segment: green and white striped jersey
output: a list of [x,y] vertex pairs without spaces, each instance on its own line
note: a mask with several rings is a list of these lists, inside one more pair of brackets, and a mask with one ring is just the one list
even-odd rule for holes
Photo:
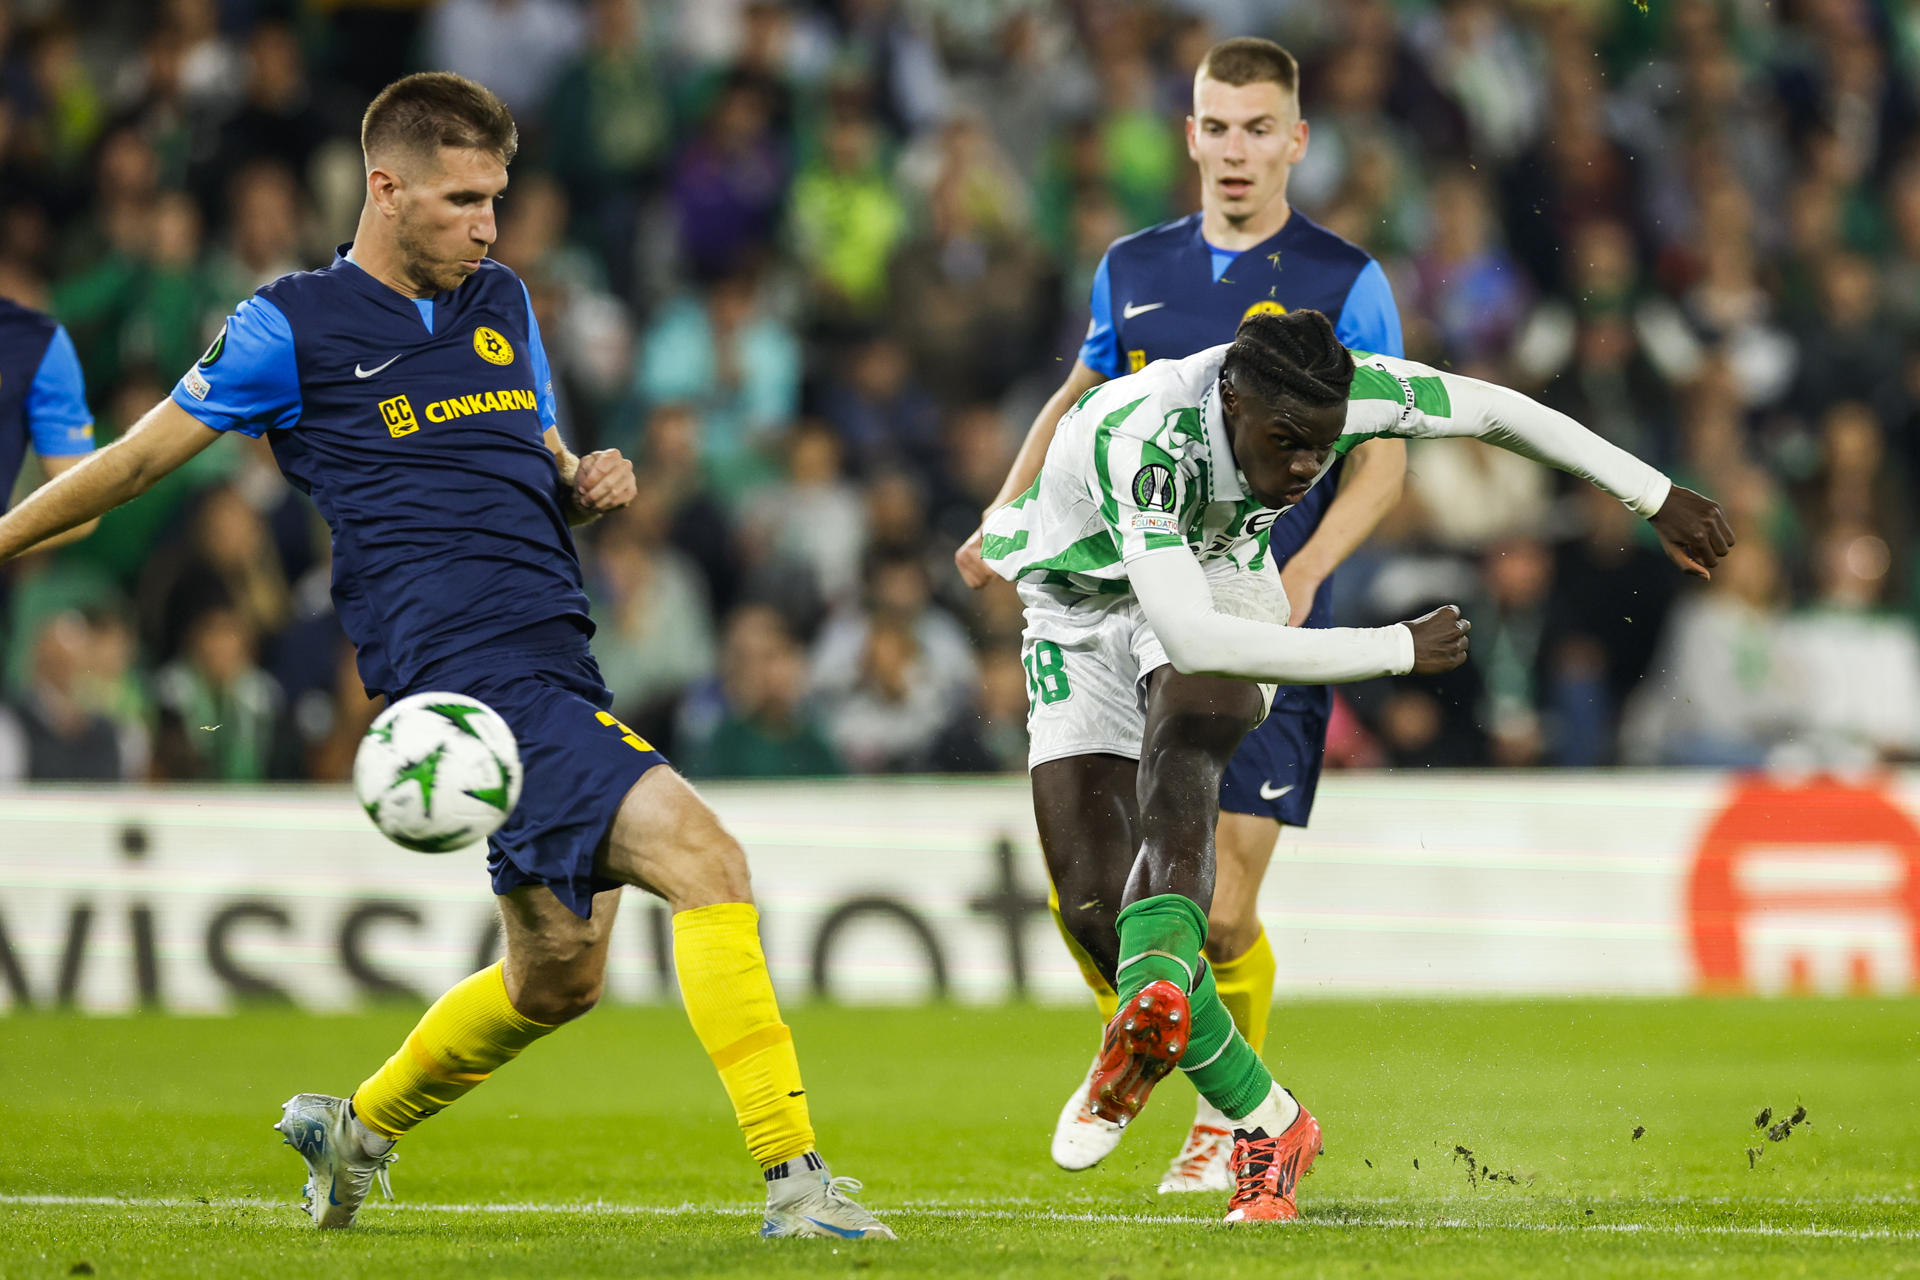
[[[1266,530],[1281,513],[1263,507],[1248,491],[1233,456],[1216,389],[1226,344],[1177,360],[1163,360],[1092,389],[1063,417],[1033,486],[987,519],[981,552],[986,563],[1003,578],[1041,582],[1088,594],[1128,591],[1126,561],[1144,553],[1185,546],[1203,563],[1225,559],[1244,572],[1270,571]],[[1562,415],[1510,390],[1410,361],[1355,351],[1356,370],[1348,402],[1346,427],[1333,448],[1336,456],[1375,436],[1414,438],[1473,436],[1584,477],[1646,516],[1657,510],[1670,488],[1665,476]]]

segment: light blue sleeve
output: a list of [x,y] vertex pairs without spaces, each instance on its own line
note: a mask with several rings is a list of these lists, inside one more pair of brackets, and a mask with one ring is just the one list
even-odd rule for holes
[[93,450],[92,416],[86,404],[83,375],[71,337],[63,326],[57,326],[27,392],[25,406],[34,449],[42,457],[80,456]]
[[1080,348],[1079,362],[1108,378],[1117,378],[1126,372],[1120,353],[1117,332],[1114,325],[1108,264],[1108,256],[1104,254],[1097,268],[1091,291],[1091,319],[1087,335]]
[[256,295],[241,302],[207,351],[174,387],[171,398],[186,412],[216,431],[238,431],[255,439],[270,429],[291,428],[299,419],[302,407],[293,335],[285,314],[275,305]]
[[1377,261],[1370,260],[1351,286],[1336,327],[1336,336],[1344,345],[1374,354],[1405,358],[1400,319],[1388,279]]
[[522,287],[527,303],[527,318],[531,360],[536,382],[536,396],[539,419],[543,430],[557,426],[557,410],[550,366],[529,292],[523,280]]

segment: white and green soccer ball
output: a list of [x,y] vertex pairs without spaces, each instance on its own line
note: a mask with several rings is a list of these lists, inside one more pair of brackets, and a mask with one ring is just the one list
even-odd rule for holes
[[506,722],[486,704],[463,694],[429,692],[410,696],[385,709],[366,732],[355,755],[354,784],[358,800],[383,835],[406,848],[422,853],[445,853],[487,839],[508,818],[520,798],[523,772],[516,739]]

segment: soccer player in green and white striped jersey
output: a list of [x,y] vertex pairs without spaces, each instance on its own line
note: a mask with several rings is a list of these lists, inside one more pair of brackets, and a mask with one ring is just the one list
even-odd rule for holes
[[1031,695],[1030,760],[1039,833],[1068,929],[1122,997],[1089,1081],[1089,1106],[1101,1125],[1079,1126],[1082,1168],[1109,1153],[1155,1083],[1177,1065],[1236,1126],[1229,1222],[1294,1218],[1294,1188],[1320,1148],[1320,1130],[1235,1030],[1201,954],[1214,878],[1213,843],[1220,775],[1243,733],[1263,716],[1275,683],[1328,683],[1449,670],[1465,660],[1468,625],[1453,606],[1390,628],[1287,628],[1288,603],[1268,554],[1268,528],[1322,476],[1335,456],[1372,437],[1473,436],[1586,478],[1649,520],[1680,567],[1704,577],[1734,540],[1719,507],[1559,414],[1513,391],[1404,360],[1347,350],[1318,311],[1248,317],[1232,343],[1150,366],[1089,391],[1062,420],[1031,489],[987,520],[981,553],[996,574],[1017,582],[1027,611],[1023,651]]

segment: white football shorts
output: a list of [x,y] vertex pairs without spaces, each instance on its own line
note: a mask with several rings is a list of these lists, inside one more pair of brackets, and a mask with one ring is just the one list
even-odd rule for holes
[[[1022,655],[1029,691],[1029,769],[1055,759],[1084,754],[1110,754],[1138,760],[1144,733],[1148,677],[1169,659],[1132,593],[1090,595],[1023,581],[1017,587],[1025,607]],[[1224,613],[1285,626],[1290,616],[1289,603],[1272,568],[1252,574],[1225,560],[1204,561],[1217,609]],[[1276,685],[1260,684],[1263,718],[1271,707]]]

